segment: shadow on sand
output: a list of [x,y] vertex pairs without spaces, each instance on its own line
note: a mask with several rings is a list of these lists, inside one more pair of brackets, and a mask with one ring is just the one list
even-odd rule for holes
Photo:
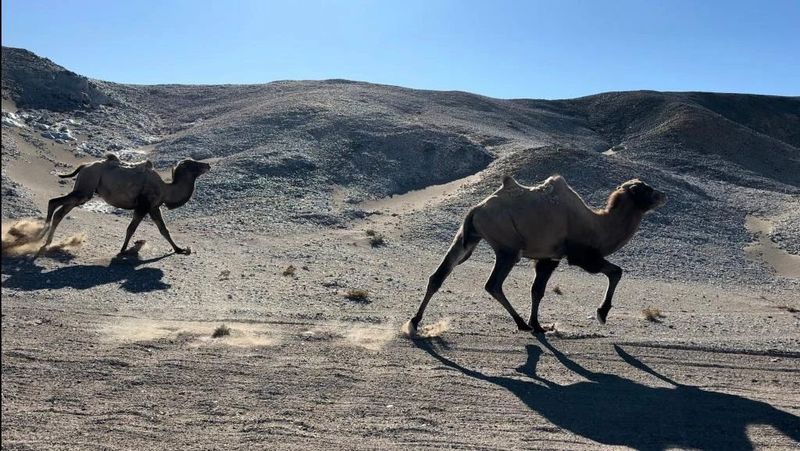
[[650,387],[615,375],[589,371],[567,357],[543,338],[539,338],[540,343],[551,352],[564,367],[589,380],[568,385],[560,385],[536,375],[536,366],[543,352],[538,345],[527,345],[528,361],[516,370],[532,380],[521,380],[516,378],[491,376],[464,367],[438,353],[435,344],[417,339],[415,344],[447,367],[457,370],[467,376],[505,388],[554,425],[604,445],[620,445],[642,450],[662,450],[675,447],[710,450],[748,450],[754,448],[747,436],[748,425],[769,425],[794,440],[800,442],[800,417],[779,410],[766,403],[734,395],[708,391],[678,383],[660,374],[615,345],[616,353],[628,364],[672,385],[668,388]]
[[134,255],[123,257],[115,257],[106,264],[67,266],[48,271],[37,265],[34,259],[23,257],[3,257],[2,268],[2,273],[10,275],[3,283],[3,288],[8,288],[26,291],[49,289],[73,288],[81,290],[112,283],[119,283],[123,290],[133,293],[141,293],[168,289],[170,285],[162,281],[164,273],[161,269],[148,267],[138,268],[142,265],[158,261],[173,254],[168,254],[159,257],[143,260]]

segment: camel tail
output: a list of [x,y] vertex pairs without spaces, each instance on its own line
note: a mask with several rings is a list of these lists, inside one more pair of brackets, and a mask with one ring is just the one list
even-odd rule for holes
[[61,178],[70,178],[75,176],[88,164],[80,164],[73,172],[66,174],[56,174]]
[[477,234],[473,223],[474,209],[471,209],[467,214],[465,218],[461,227],[460,234],[460,239],[464,247],[467,247],[468,241],[473,240]]

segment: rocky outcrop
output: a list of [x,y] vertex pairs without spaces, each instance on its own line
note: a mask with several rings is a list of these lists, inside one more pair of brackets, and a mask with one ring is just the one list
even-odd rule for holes
[[92,81],[55,64],[46,58],[41,58],[26,50],[22,49],[2,47],[2,93],[3,97],[14,101],[19,108],[44,109],[52,111],[67,111],[81,109],[90,109],[113,103],[111,97]]

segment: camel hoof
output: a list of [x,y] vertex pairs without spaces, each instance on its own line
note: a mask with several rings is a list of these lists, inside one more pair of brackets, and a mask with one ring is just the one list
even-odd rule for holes
[[539,324],[537,323],[533,324],[529,323],[529,331],[534,334],[543,334],[547,332],[548,330],[544,328]]
[[417,336],[417,323],[414,322],[412,318],[404,324],[401,328],[401,330],[404,336],[410,338]]
[[32,260],[35,260],[40,257],[44,255],[47,249],[47,245],[43,246],[33,255]]
[[191,254],[191,249],[188,247],[182,249],[181,248],[175,249],[176,254],[189,255]]
[[608,316],[608,310],[604,311],[600,309],[597,309],[596,313],[596,317],[599,323],[602,324],[606,324],[607,314]]

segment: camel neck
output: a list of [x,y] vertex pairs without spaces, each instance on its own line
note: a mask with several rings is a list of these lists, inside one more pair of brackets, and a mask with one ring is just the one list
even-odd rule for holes
[[185,204],[191,197],[195,188],[195,184],[196,178],[185,176],[172,181],[171,183],[166,183],[164,188],[165,192],[164,203],[169,209],[177,208]]
[[595,229],[597,236],[596,248],[602,255],[609,255],[617,251],[627,243],[637,231],[640,225],[644,213],[630,205],[621,205],[609,211],[602,211],[596,214],[596,225]]

